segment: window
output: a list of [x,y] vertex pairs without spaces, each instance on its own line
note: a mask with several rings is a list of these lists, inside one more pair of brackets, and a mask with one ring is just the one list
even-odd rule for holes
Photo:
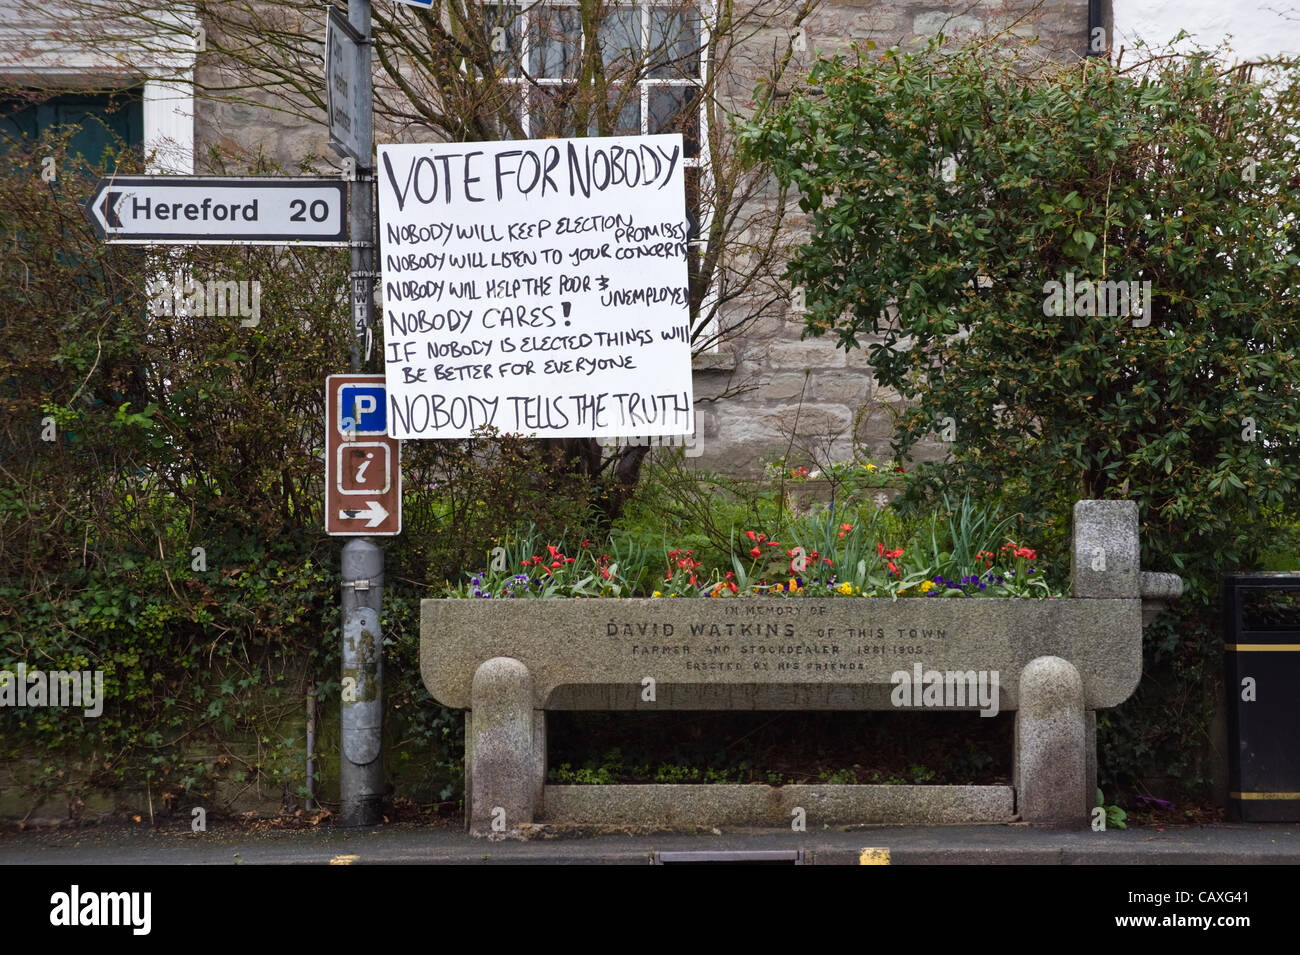
[[[498,59],[505,77],[518,83],[522,94],[516,104],[526,137],[575,136],[584,117],[586,135],[679,132],[685,137],[687,155],[698,164],[704,118],[699,93],[706,64],[701,18],[689,0],[657,0],[606,7],[592,30],[585,32],[580,7],[555,1],[526,6],[505,5],[487,8],[485,17],[491,50]],[[597,47],[583,84],[579,82],[590,33]],[[583,95],[583,85],[592,91],[605,87],[607,110],[596,110],[591,92]]]
[[[643,0],[639,2],[599,4],[546,0],[530,4],[500,4],[483,9],[488,44],[505,86],[513,92],[511,109],[525,138],[679,133],[683,136],[687,212],[693,228],[689,268],[693,316],[699,315],[709,291],[699,279],[708,224],[707,205],[708,172],[703,155],[708,129],[703,91],[707,73],[708,26],[695,0]],[[700,330],[705,340],[717,339],[711,329]],[[593,56],[586,56],[589,42],[597,45]]]

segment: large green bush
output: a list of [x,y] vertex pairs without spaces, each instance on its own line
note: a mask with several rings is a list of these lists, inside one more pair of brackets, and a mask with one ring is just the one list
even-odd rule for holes
[[[743,132],[751,156],[770,165],[783,188],[798,190],[810,234],[789,265],[789,280],[806,288],[808,335],[833,334],[844,348],[867,347],[879,382],[897,390],[909,405],[898,426],[895,448],[901,454],[926,438],[948,441],[949,459],[921,468],[913,490],[961,488],[999,498],[1062,538],[1073,499],[1128,497],[1140,505],[1144,568],[1180,571],[1189,585],[1180,628],[1148,629],[1148,681],[1120,717],[1128,743],[1109,751],[1111,772],[1199,776],[1191,757],[1205,738],[1218,663],[1212,611],[1219,572],[1252,566],[1285,513],[1300,503],[1300,235],[1297,126],[1300,65],[1290,59],[1268,68],[1227,68],[1210,53],[1154,56],[1124,69],[1103,59],[1045,64],[1004,37],[955,47],[938,38],[917,50],[821,61],[812,70],[809,90],[795,93],[778,113]],[[1152,302],[1143,314],[1125,314],[1116,289],[1103,287],[1107,308],[1088,301],[1083,282],[1150,282]],[[1078,293],[1070,309],[1063,300],[1068,282]]]

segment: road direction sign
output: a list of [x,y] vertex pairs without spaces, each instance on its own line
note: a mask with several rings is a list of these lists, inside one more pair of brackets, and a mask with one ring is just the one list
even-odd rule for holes
[[329,375],[326,380],[326,531],[333,536],[395,535],[401,532],[401,501],[400,442],[387,434],[387,398],[383,375]]
[[359,167],[368,168],[372,165],[371,153],[373,112],[371,108],[372,88],[369,51],[364,38],[348,21],[347,16],[339,8],[331,6],[328,10],[326,33],[326,83],[330,146],[341,155],[355,160]]
[[341,180],[306,178],[155,176],[116,176],[103,178],[84,209],[98,235],[110,243],[133,244],[209,244],[348,245],[347,184]]
[[432,5],[432,0],[400,0],[398,1],[406,4],[424,9],[431,9]]

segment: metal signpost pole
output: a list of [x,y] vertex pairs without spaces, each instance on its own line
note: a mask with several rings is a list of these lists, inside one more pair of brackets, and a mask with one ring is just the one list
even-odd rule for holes
[[[342,597],[343,635],[340,780],[341,823],[346,826],[368,826],[380,823],[384,790],[382,747],[382,635],[378,621],[382,600],[383,550],[372,537],[353,537],[342,550]],[[370,90],[370,30],[371,8],[369,0],[348,0],[348,22],[362,38],[362,55],[357,59],[365,77],[353,77],[352,90],[363,90],[365,95],[350,103],[356,149],[356,175],[351,192],[350,219],[350,297],[353,334],[350,351],[350,371],[358,374],[369,351],[373,307],[374,248],[373,239],[373,106]]]

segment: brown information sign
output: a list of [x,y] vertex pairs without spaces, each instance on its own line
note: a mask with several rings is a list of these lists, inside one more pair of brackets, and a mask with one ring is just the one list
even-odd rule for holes
[[401,529],[401,502],[400,441],[388,435],[388,406],[384,375],[328,375],[326,383],[326,529],[328,534],[338,536],[371,536],[400,534]]

